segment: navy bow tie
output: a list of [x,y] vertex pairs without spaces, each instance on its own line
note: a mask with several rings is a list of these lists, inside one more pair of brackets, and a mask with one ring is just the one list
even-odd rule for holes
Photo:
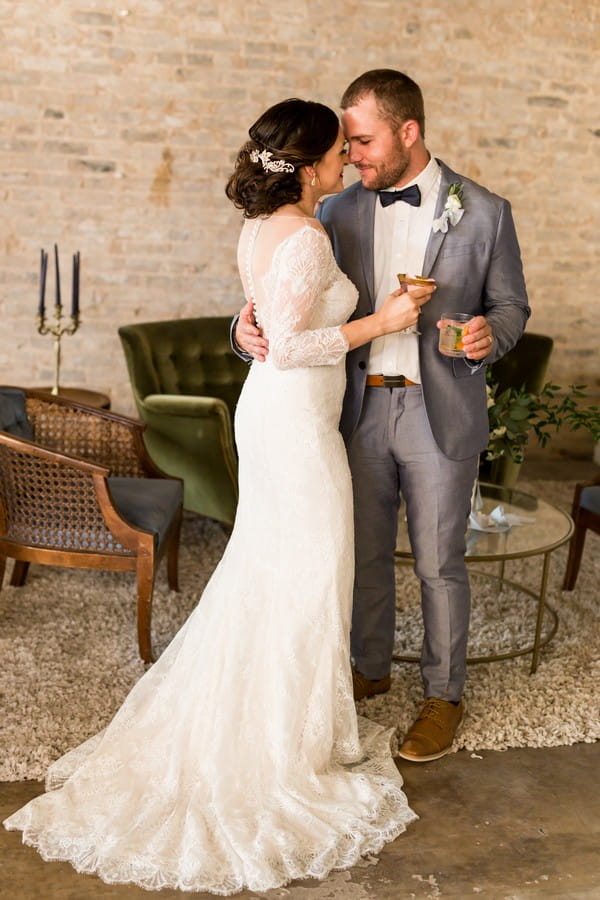
[[416,207],[420,206],[421,200],[421,193],[418,185],[412,185],[403,190],[395,191],[379,191],[379,196],[382,207],[386,207],[397,201],[401,200],[411,205]]

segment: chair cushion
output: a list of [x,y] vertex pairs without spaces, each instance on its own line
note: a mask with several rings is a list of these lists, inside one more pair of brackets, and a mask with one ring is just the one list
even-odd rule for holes
[[13,388],[0,388],[0,430],[17,437],[33,440],[33,433],[31,425],[27,417],[26,406],[26,399],[23,391]]
[[161,546],[170,524],[183,503],[183,486],[181,482],[173,479],[160,479],[109,477],[107,480],[110,491],[116,506],[122,516],[135,526],[154,533],[157,545]]
[[600,485],[594,485],[583,488],[580,499],[580,507],[581,507],[598,515],[600,515]]

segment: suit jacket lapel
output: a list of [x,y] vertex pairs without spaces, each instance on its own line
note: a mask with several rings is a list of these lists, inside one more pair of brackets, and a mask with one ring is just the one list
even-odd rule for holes
[[374,309],[375,301],[374,272],[374,243],[375,203],[378,193],[361,188],[357,191],[357,205],[358,227],[355,233],[359,234],[360,252],[364,276],[364,281],[367,288],[371,313]]
[[[425,253],[423,268],[423,276],[429,277],[443,243],[447,235],[441,231],[435,232],[432,228]],[[444,208],[448,195],[448,191],[451,184],[460,180],[458,175],[446,166],[441,160],[436,159],[441,168],[441,179],[438,197],[434,219],[440,216]]]

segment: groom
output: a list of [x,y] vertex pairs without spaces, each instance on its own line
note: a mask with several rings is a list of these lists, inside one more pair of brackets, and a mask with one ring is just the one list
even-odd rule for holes
[[[351,638],[355,700],[389,691],[395,627],[395,585],[394,554],[400,498],[404,499],[416,574],[420,579],[424,634],[421,664],[425,703],[398,751],[403,758],[421,763],[447,754],[462,718],[471,591],[464,561],[466,527],[479,455],[489,441],[484,368],[514,347],[530,314],[517,239],[509,203],[431,157],[426,147],[423,97],[417,84],[400,71],[381,69],[364,73],[347,88],[342,99],[342,123],[349,147],[349,160],[357,167],[361,181],[322,202],[318,216],[330,237],[338,264],[360,291],[354,318],[370,314],[397,284],[397,273],[420,274],[436,279],[437,291],[422,310],[417,333],[389,335],[347,354],[347,387],[340,428],[346,442],[354,489],[356,568]],[[438,353],[438,321],[443,311],[473,315],[463,342],[467,358],[451,358]],[[263,360],[267,347],[245,306],[235,330],[235,345]]]

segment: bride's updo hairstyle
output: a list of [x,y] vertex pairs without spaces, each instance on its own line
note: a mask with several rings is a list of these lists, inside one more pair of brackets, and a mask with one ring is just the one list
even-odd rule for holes
[[238,154],[234,170],[224,191],[237,208],[242,209],[245,218],[254,218],[272,213],[284,204],[294,204],[300,200],[302,193],[299,169],[303,166],[314,165],[334,145],[339,132],[339,120],[333,110],[320,103],[293,98],[282,101],[266,110],[249,129],[250,140],[243,145]]

